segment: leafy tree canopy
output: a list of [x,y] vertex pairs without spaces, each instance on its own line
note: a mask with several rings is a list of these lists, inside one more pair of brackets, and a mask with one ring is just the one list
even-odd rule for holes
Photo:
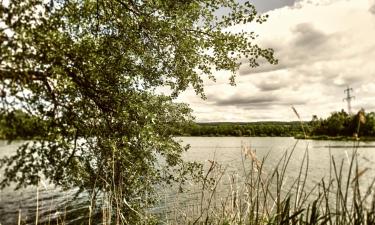
[[343,110],[336,112],[332,112],[328,118],[324,119],[317,119],[317,117],[312,121],[310,123],[310,134],[315,135],[339,136],[354,137],[373,137],[375,133],[375,113],[373,112],[366,113],[364,109],[360,109],[356,114],[348,114]]
[[[1,159],[1,166],[7,168],[0,184],[4,187],[15,181],[19,187],[37,183],[41,176],[60,186],[75,187],[92,192],[121,193],[122,199],[118,204],[130,219],[134,208],[138,209],[153,199],[145,197],[146,193],[151,193],[156,184],[179,179],[176,175],[192,167],[181,160],[181,153],[185,150],[170,134],[170,129],[177,129],[192,119],[188,105],[172,103],[178,94],[190,86],[204,98],[202,78],[208,77],[214,80],[214,71],[219,70],[229,71],[232,75],[228,76],[232,84],[241,59],[246,58],[252,67],[258,66],[258,59],[263,58],[272,63],[276,63],[271,49],[263,49],[253,43],[254,33],[232,33],[228,28],[237,24],[252,22],[264,22],[266,18],[258,14],[251,4],[240,5],[233,0],[24,0],[13,0],[0,4],[0,80],[1,114],[7,115],[16,110],[20,110],[32,116],[34,125],[38,124],[38,135],[33,142],[29,142],[19,148],[16,155]],[[155,89],[162,86],[171,88],[171,95],[159,95]],[[230,14],[217,18],[215,12],[222,7],[230,9]],[[3,136],[12,138],[7,132],[13,132],[17,125],[12,129],[5,129]]]

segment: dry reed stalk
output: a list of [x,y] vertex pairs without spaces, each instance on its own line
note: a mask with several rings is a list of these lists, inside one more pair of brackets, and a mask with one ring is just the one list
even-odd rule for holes
[[37,186],[37,190],[36,205],[36,212],[35,225],[38,225],[39,213],[39,182],[38,180]]
[[364,168],[366,169],[362,169],[361,171],[355,171],[357,172],[356,175],[351,182],[351,183],[355,183],[359,178],[365,174],[365,172],[366,172],[370,169],[368,168]]
[[246,158],[247,158],[255,162],[256,168],[258,171],[261,166],[261,162],[258,159],[256,155],[256,153],[254,149],[253,151],[250,147],[246,146],[242,148],[244,149],[243,150],[245,157]]
[[291,106],[292,109],[295,114],[299,120],[299,121],[301,125],[301,127],[303,131],[305,139],[307,138],[307,137],[304,127],[302,120],[299,114],[294,106]]
[[50,225],[51,219],[52,207],[54,199],[54,197],[52,197],[52,198],[49,209],[48,221],[48,225]]
[[106,219],[106,214],[105,207],[103,207],[102,210],[102,216],[103,214],[102,219],[102,224],[105,225],[106,223],[107,217]]
[[21,225],[21,209],[19,209],[18,218],[18,225]]
[[89,207],[89,213],[88,224],[91,225],[92,211],[92,202],[91,205],[89,205],[88,209]]
[[363,109],[359,110],[357,114],[358,118],[357,132],[354,134],[356,139],[359,140],[359,135],[360,127],[361,123],[364,124],[366,123],[366,119],[364,109],[362,108]]

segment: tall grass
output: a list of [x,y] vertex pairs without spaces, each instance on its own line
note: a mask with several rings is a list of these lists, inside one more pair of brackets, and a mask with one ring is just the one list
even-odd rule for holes
[[[325,224],[330,225],[370,225],[375,224],[375,195],[374,186],[375,180],[368,181],[363,178],[368,171],[360,166],[357,159],[357,152],[355,148],[351,157],[347,156],[347,160],[338,161],[331,155],[330,162],[330,169],[327,176],[323,177],[313,186],[307,184],[310,178],[309,153],[307,148],[298,168],[297,176],[290,178],[287,170],[293,158],[294,146],[292,150],[282,155],[273,168],[269,169],[267,156],[261,159],[257,158],[255,151],[248,147],[243,147],[242,156],[242,173],[228,173],[228,167],[213,160],[209,161],[204,173],[195,185],[198,191],[197,199],[186,202],[184,198],[177,195],[173,206],[163,215],[152,214],[147,209],[140,212],[133,209],[140,216],[144,218],[143,222],[137,222],[137,224],[217,224],[224,225],[237,224],[260,225],[282,225],[286,224],[305,225]],[[44,220],[36,215],[35,224],[101,224],[105,225],[116,224],[135,224],[130,221],[126,221],[123,214],[117,204],[116,195],[103,196],[103,201],[100,205],[99,213],[91,213],[94,211],[88,204],[87,215],[79,215],[84,219],[66,221],[66,209],[64,215]],[[19,213],[18,224],[24,224]]]
[[[210,164],[200,183],[200,203],[183,209],[177,209],[172,212],[174,216],[164,221],[165,224],[247,224],[251,225],[266,224],[287,224],[310,225],[317,224],[340,225],[375,224],[375,202],[374,179],[366,187],[361,184],[361,179],[368,170],[360,168],[357,159],[357,152],[355,148],[351,157],[346,161],[338,161],[332,156],[330,160],[330,169],[328,176],[324,177],[312,187],[308,188],[306,184],[309,178],[309,155],[307,149],[300,165],[297,177],[291,180],[287,173],[287,168],[290,163],[294,150],[284,154],[273,169],[266,171],[267,157],[258,160],[254,151],[246,147],[243,152],[243,167],[244,179],[238,179],[242,175],[226,174],[226,168],[214,161],[210,161]],[[346,173],[344,167],[349,167]],[[229,178],[227,183],[225,176]]]

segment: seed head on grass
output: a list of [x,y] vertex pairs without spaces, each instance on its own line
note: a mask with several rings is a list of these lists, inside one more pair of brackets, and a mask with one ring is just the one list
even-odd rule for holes
[[301,125],[301,127],[303,131],[305,139],[307,138],[307,137],[304,127],[302,120],[299,114],[295,108],[294,106],[291,106],[292,109],[295,114],[299,120]]
[[245,157],[246,158],[253,161],[253,163],[254,161],[257,168],[255,168],[259,170],[260,166],[261,168],[261,163],[258,159],[256,155],[256,151],[252,149],[248,146],[245,146],[244,145],[243,150]]

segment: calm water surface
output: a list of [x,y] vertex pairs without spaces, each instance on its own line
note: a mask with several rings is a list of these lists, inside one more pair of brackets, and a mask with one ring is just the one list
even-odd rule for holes
[[[330,157],[333,156],[337,162],[344,162],[344,170],[347,170],[351,156],[353,155],[355,143],[351,142],[332,141],[296,140],[292,138],[268,137],[179,137],[182,142],[191,146],[190,150],[184,154],[185,160],[198,161],[208,165],[208,160],[213,160],[225,166],[228,174],[243,174],[243,158],[242,147],[245,146],[249,147],[256,152],[256,157],[260,160],[266,156],[265,170],[270,170],[277,164],[282,156],[287,152],[293,152],[287,171],[287,180],[292,180],[296,178],[304,155],[307,149],[309,157],[309,173],[307,187],[311,188],[325,176],[329,176],[330,164]],[[46,215],[50,214],[54,217],[79,210],[87,210],[88,206],[86,200],[86,196],[81,196],[72,203],[74,190],[68,191],[63,191],[43,181],[38,188],[34,187],[30,187],[15,191],[10,187],[5,189],[0,192],[0,224],[4,225],[9,224],[13,224],[17,219],[20,213],[23,219],[28,218],[30,221],[35,215],[35,211],[37,204],[37,195],[39,211],[44,219],[49,219]],[[361,142],[356,151],[360,169],[368,168],[362,179],[369,182],[375,175],[375,142]],[[172,205],[176,198],[174,193],[170,191],[160,191],[163,200],[157,210],[165,210]],[[6,156],[13,154],[22,142],[15,142],[9,145],[0,140],[0,158]],[[187,202],[193,199],[194,194],[184,196]],[[0,171],[1,176],[4,171]]]

